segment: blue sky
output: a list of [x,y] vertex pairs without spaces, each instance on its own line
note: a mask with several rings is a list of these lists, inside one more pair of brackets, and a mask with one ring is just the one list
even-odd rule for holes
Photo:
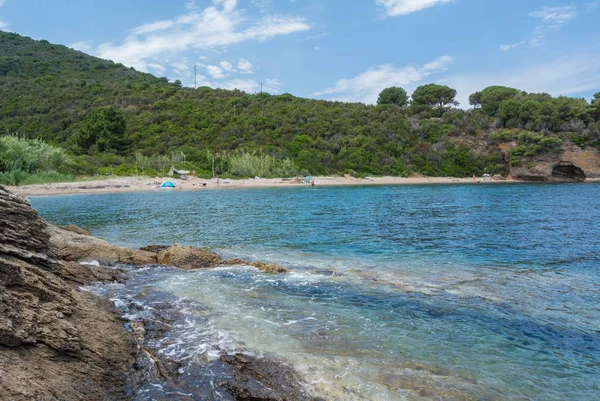
[[373,103],[382,88],[401,85],[410,93],[418,85],[434,82],[457,88],[462,107],[468,107],[468,94],[494,84],[513,86],[523,90],[589,98],[600,89],[600,1],[527,0],[261,0],[0,0],[0,29],[65,45],[145,71],[193,86],[193,66],[197,65],[198,84],[231,89],[238,88],[251,93],[259,91],[261,81],[266,91],[273,93],[287,92],[304,97]]

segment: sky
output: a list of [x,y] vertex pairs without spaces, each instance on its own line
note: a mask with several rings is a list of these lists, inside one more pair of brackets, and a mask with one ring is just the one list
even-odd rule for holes
[[197,85],[242,90],[253,93],[263,90],[273,94],[290,93],[296,96],[374,104],[380,91],[389,86],[401,86],[411,93],[417,86],[433,82],[450,86],[458,90],[457,100],[467,109],[469,94],[491,85],[505,85],[532,92],[591,98],[600,88],[600,0],[594,0],[190,0],[0,0],[0,29],[68,46],[92,55],[111,60],[194,87],[194,74]]

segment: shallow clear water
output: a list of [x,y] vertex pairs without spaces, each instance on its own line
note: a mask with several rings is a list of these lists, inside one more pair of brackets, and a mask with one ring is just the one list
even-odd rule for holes
[[163,351],[186,357],[213,358],[224,350],[234,351],[242,349],[283,359],[298,368],[317,390],[332,399],[383,400],[412,399],[472,399],[597,400],[600,393],[600,184],[572,185],[484,185],[247,189],[189,192],[165,192],[32,198],[32,203],[42,216],[60,224],[74,223],[91,230],[95,235],[124,246],[182,243],[213,248],[226,256],[280,263],[293,270],[293,274],[272,276],[242,267],[190,272],[167,269],[131,270],[131,286],[149,287],[204,306],[184,309],[193,322],[179,332],[182,341]]

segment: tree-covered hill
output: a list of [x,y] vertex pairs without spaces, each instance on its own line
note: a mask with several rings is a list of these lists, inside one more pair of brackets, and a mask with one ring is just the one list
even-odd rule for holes
[[253,94],[202,87],[197,89],[181,87],[180,81],[175,83],[67,48],[0,31],[0,133],[40,139],[63,148],[73,155],[72,173],[96,173],[107,167],[126,174],[134,170],[161,169],[174,159],[200,171],[210,171],[216,158],[216,172],[226,173],[231,156],[243,153],[269,156],[277,160],[291,159],[299,173],[323,174],[356,172],[363,175],[406,175],[412,173],[445,176],[469,176],[474,173],[505,174],[507,166],[497,145],[502,139],[519,140],[521,153],[511,155],[510,160],[514,163],[538,153],[552,151],[564,141],[573,141],[580,146],[600,146],[600,97],[590,105],[584,99],[554,98],[546,94],[528,94],[512,88],[496,87],[487,88],[471,96],[472,111],[454,109],[456,90],[433,84],[418,88],[410,102],[401,87],[383,92],[378,106],[305,99],[286,94],[274,96],[265,93]]

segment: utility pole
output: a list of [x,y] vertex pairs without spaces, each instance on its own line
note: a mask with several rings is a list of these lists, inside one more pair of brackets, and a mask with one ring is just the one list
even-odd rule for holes
[[197,65],[194,65],[194,88],[197,89]]
[[264,92],[263,91],[263,84],[261,81],[261,88],[260,93]]

